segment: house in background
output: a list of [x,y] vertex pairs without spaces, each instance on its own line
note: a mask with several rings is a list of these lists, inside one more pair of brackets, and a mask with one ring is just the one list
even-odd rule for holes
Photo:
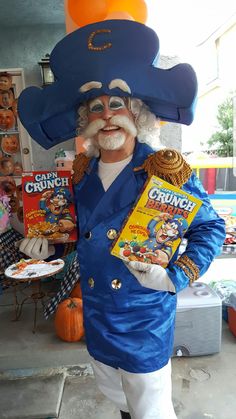
[[217,131],[219,125],[217,120],[218,106],[225,101],[227,97],[234,92],[236,97],[236,12],[225,21],[207,36],[197,45],[193,64],[197,74],[199,84],[198,99],[195,118],[191,126],[187,127],[182,127],[182,151],[187,155],[192,167],[195,167],[206,189],[210,194],[220,192],[236,192],[236,158],[214,159],[214,155],[209,157],[207,142],[213,133]]
[[183,127],[183,151],[201,151],[208,147],[201,146],[201,143],[205,144],[212,134],[217,130],[218,124],[217,118],[218,106],[228,97],[231,92],[236,92],[236,12],[232,15],[199,43],[196,47],[194,61],[194,67],[196,71],[199,83],[198,102],[194,121],[190,127]]

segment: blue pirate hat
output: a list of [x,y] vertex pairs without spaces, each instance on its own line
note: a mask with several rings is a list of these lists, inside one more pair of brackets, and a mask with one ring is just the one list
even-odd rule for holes
[[63,196],[67,201],[69,203],[73,202],[73,198],[71,192],[70,193],[69,189],[61,187],[55,187],[54,190],[53,196],[62,195],[63,195]]
[[188,228],[188,224],[186,220],[183,216],[179,215],[174,215],[171,221],[172,221],[177,223],[177,227],[181,238],[183,237]]
[[160,69],[156,67],[159,55],[159,41],[155,32],[143,24],[127,20],[107,20],[85,26],[69,34],[56,45],[51,54],[50,64],[56,80],[54,83],[44,88],[31,87],[27,88],[21,93],[18,103],[18,111],[21,121],[31,136],[41,145],[47,149],[61,142],[76,136],[77,112],[79,105],[88,100],[101,95],[129,96],[141,99],[147,104],[152,112],[163,120],[189,125],[193,119],[197,90],[197,82],[195,73],[189,64],[179,64],[169,69]]

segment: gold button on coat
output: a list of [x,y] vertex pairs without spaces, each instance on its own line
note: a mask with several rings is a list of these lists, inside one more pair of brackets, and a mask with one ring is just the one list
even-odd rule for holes
[[113,281],[112,279],[111,286],[112,288],[116,290],[120,289],[122,285],[122,282],[118,279],[114,279]]
[[91,276],[88,280],[88,284],[90,288],[94,288],[94,280]]
[[107,236],[110,240],[114,240],[117,236],[117,231],[114,229],[109,229],[107,232]]

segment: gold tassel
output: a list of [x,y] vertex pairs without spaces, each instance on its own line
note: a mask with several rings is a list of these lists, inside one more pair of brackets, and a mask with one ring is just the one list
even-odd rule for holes
[[181,154],[177,151],[173,149],[163,149],[151,155],[144,161],[143,165],[134,169],[136,171],[142,169],[146,171],[149,177],[154,175],[159,177],[175,186],[180,187],[188,180],[192,172],[192,170],[188,163],[184,160]]
[[79,153],[81,154],[78,154],[73,162],[73,171],[72,180],[73,184],[78,184],[83,177],[89,165],[90,159],[91,158],[86,157],[84,153]]

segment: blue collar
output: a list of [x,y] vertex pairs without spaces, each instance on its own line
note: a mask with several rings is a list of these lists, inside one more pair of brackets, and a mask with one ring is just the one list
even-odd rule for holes
[[80,213],[79,218],[81,233],[83,233],[85,229],[90,229],[101,221],[129,205],[133,205],[138,195],[143,184],[143,179],[140,183],[140,175],[144,169],[135,172],[133,168],[140,167],[148,156],[154,152],[149,146],[137,142],[135,146],[133,158],[116,179],[111,186],[105,193],[101,182],[97,174],[98,158],[93,158],[90,162],[89,167],[84,177],[76,187],[77,203],[84,208]]

